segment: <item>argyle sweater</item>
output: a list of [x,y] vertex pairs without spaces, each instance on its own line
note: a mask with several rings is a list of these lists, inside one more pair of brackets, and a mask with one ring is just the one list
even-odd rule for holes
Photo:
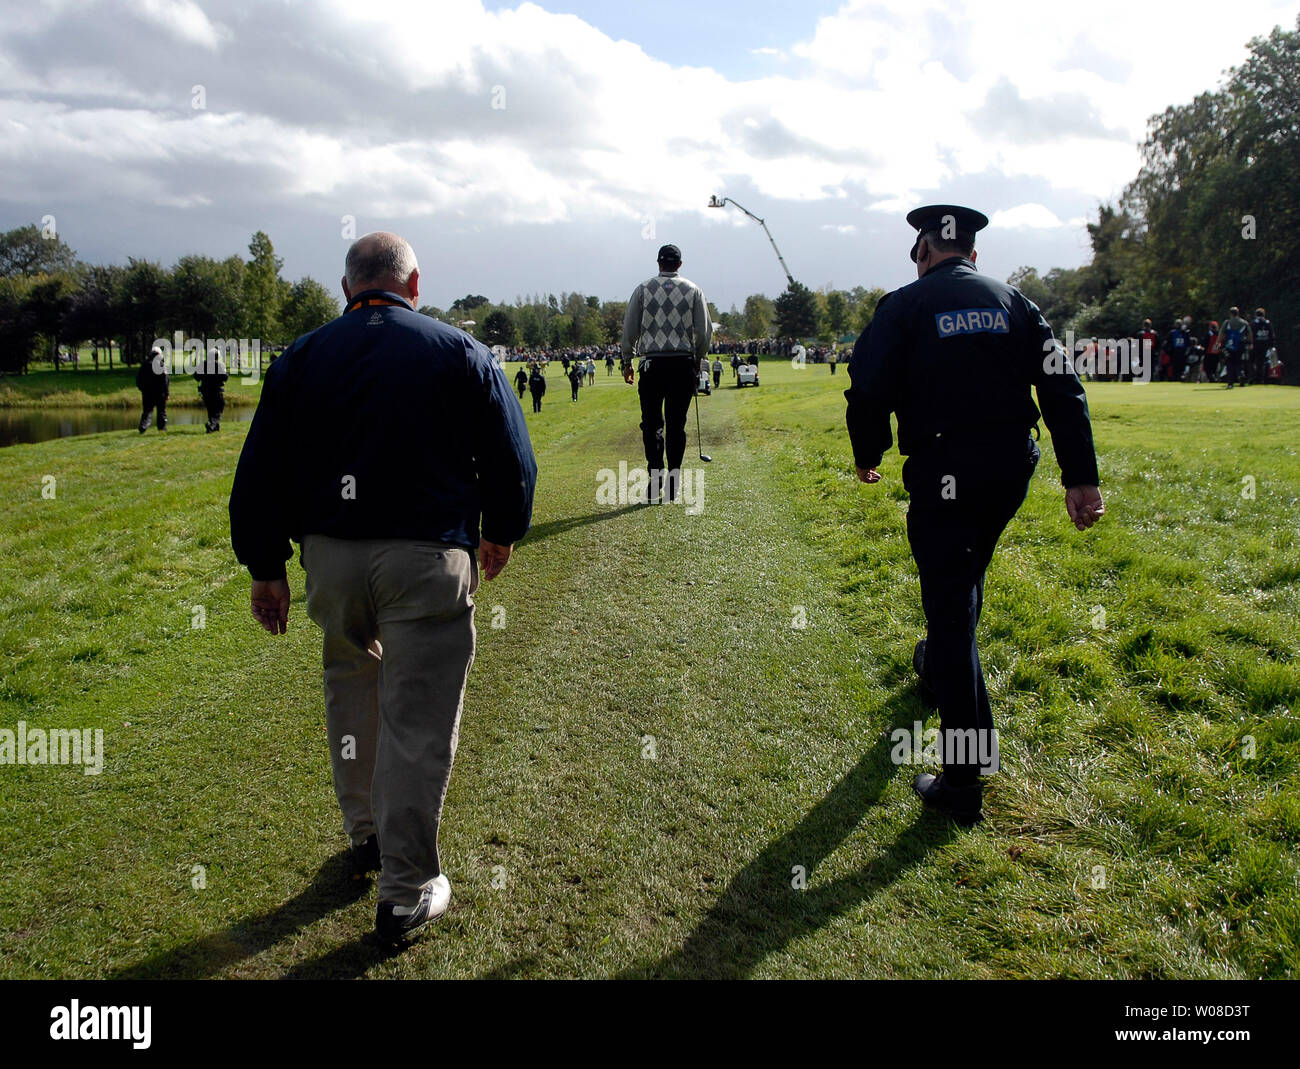
[[674,272],[662,272],[657,276],[638,285],[628,303],[622,339],[623,355],[679,354],[703,357],[708,353],[712,332],[707,303],[701,290],[696,284]]

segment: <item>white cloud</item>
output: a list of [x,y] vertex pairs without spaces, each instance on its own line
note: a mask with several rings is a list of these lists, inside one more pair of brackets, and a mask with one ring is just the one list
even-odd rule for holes
[[1034,203],[1025,203],[1013,208],[997,211],[991,219],[990,224],[998,228],[1013,229],[1046,229],[1059,228],[1064,225],[1056,215],[1042,204]]

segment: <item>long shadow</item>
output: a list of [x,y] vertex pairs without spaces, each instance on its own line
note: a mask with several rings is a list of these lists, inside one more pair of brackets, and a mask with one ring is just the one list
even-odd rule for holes
[[791,883],[794,866],[803,866],[810,884],[815,870],[857,826],[868,808],[877,803],[898,768],[890,760],[889,728],[863,757],[799,823],[770,844],[733,879],[714,906],[679,948],[654,963],[634,966],[621,973],[619,978],[746,978],[771,954],[814,931],[880,892],[933,849],[948,841],[955,832],[949,822],[919,809],[916,819],[895,838],[882,856],[851,875],[818,887],[796,892]]
[[591,514],[563,518],[536,525],[521,539],[521,544],[529,544],[546,539],[573,529],[611,519],[620,515],[648,507],[644,504],[638,503]]
[[166,951],[160,951],[135,964],[120,969],[109,975],[109,979],[200,978],[214,976],[234,963],[256,955],[301,931],[316,921],[355,902],[369,893],[372,885],[369,880],[350,880],[350,852],[346,848],[325,861],[309,885],[295,896],[275,909],[248,917],[223,930]]

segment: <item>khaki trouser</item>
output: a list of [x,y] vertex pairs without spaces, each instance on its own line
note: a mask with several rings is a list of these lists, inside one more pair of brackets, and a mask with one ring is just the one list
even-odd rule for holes
[[389,540],[345,540],[309,534],[303,540],[308,615],[322,628],[326,720],[336,794],[347,833],[355,844],[377,833],[382,859],[378,898],[411,907],[417,903],[421,886],[441,873],[437,844],[438,827],[457,742],[465,685],[475,648],[473,593],[480,582],[475,554],[464,548],[431,541]]

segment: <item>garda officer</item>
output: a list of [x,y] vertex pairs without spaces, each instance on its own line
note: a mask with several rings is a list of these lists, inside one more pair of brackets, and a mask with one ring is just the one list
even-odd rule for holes
[[659,275],[639,284],[629,300],[623,329],[622,350],[625,355],[641,354],[639,391],[642,415],[641,429],[650,478],[649,501],[659,503],[666,488],[669,500],[675,500],[686,443],[686,418],[696,390],[698,369],[709,350],[712,332],[707,303],[699,286],[678,274],[682,259],[678,246],[665,244],[658,252]]
[[165,431],[167,427],[166,405],[169,395],[169,383],[170,379],[166,358],[161,347],[155,345],[152,349],[149,358],[143,361],[137,373],[136,383],[142,397],[142,413],[138,428],[139,434],[144,434],[149,427],[156,409],[158,431]]
[[207,353],[194,372],[194,377],[198,384],[198,391],[204,403],[207,415],[205,426],[205,433],[217,432],[220,428],[220,420],[225,408],[224,385],[228,379],[228,372],[220,353],[213,347]]
[[912,786],[926,804],[970,824],[982,817],[981,772],[997,771],[996,736],[976,642],[985,574],[1000,534],[1024,500],[1040,454],[1031,433],[1041,415],[1030,394],[1034,386],[1060,462],[1068,517],[1082,531],[1103,514],[1087,401],[1081,383],[1037,307],[1012,286],[976,273],[974,235],[989,222],[982,213],[958,206],[936,205],[914,210],[906,219],[918,232],[911,252],[919,280],[888,294],[858,340],[850,362],[847,421],[860,480],[873,484],[881,478],[875,470],[891,443],[890,412],[898,413],[899,452],[908,456],[901,476],[910,496],[907,535],[918,569],[928,637],[917,644],[913,659],[926,695],[937,703],[942,721],[944,772],[917,776]]
[[547,383],[539,367],[534,367],[529,378],[529,389],[532,397],[534,413],[540,413],[542,409],[542,399],[546,391]]

